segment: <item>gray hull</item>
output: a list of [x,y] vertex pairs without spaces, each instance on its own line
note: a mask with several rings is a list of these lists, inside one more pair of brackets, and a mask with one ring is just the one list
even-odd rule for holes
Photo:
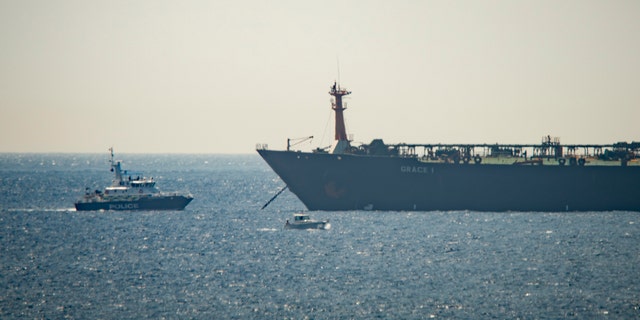
[[75,203],[75,207],[77,211],[113,210],[183,210],[193,199],[192,197],[180,196],[163,196],[159,197],[150,197],[129,201],[107,201],[85,202],[80,201]]
[[258,150],[259,154],[280,177],[309,210],[398,210],[425,211],[448,210],[503,211],[607,211],[613,210],[640,211],[640,166],[528,166],[463,163],[424,163],[415,158],[386,156],[355,155]]

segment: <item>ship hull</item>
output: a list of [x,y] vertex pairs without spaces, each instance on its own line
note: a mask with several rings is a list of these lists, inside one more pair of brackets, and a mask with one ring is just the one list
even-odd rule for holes
[[80,201],[75,203],[76,210],[79,211],[114,210],[122,211],[141,210],[182,210],[192,201],[193,197],[177,196],[164,196],[160,197],[149,197],[126,201],[98,201],[86,202]]
[[371,210],[428,211],[445,210],[504,211],[606,211],[615,210],[640,211],[640,166],[560,166],[430,163],[421,162],[417,158],[298,152],[284,151],[258,150],[259,154],[280,177],[309,210]]

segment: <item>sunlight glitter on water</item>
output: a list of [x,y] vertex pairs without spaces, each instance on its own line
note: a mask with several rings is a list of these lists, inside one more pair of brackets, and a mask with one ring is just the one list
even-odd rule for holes
[[[288,232],[282,229],[287,218],[305,207],[289,192],[284,193],[264,211],[259,209],[283,184],[257,156],[166,156],[163,161],[139,154],[131,160],[156,176],[163,176],[163,186],[170,190],[190,189],[196,199],[182,212],[76,212],[71,206],[87,185],[110,183],[101,157],[76,155],[74,160],[55,154],[53,160],[39,154],[30,162],[22,156],[19,163],[4,160],[0,182],[0,253],[2,264],[0,318],[385,318],[408,319],[437,318],[595,318],[599,317],[636,318],[640,315],[640,280],[634,272],[640,264],[639,214],[634,212],[539,213],[527,212],[312,212],[315,219],[332,221],[332,231]],[[40,157],[46,170],[39,168]],[[38,185],[36,194],[29,187]]]

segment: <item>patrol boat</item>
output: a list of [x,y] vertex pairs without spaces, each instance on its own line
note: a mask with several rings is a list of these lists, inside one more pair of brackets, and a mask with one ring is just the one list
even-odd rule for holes
[[98,190],[91,192],[87,189],[84,196],[74,204],[77,211],[108,210],[183,210],[193,199],[191,194],[184,195],[176,193],[168,193],[160,192],[156,187],[156,182],[153,178],[149,178],[122,170],[120,161],[115,161],[114,158],[113,148],[109,148],[111,155],[110,161],[111,169],[115,176],[111,185],[107,187],[102,191]]
[[343,97],[352,93],[335,82],[328,93],[334,97],[331,106],[335,113],[335,141],[331,147],[307,152],[292,150],[288,139],[287,150],[269,150],[266,144],[258,144],[257,152],[309,210],[345,211],[350,210],[380,210],[431,211],[465,210],[482,211],[640,211],[640,142],[620,142],[609,144],[583,144],[563,145],[557,137],[545,136],[540,143],[526,144],[495,144],[479,143],[446,144],[438,143],[414,144],[403,143],[387,144],[378,138],[367,144],[353,145],[345,130]]

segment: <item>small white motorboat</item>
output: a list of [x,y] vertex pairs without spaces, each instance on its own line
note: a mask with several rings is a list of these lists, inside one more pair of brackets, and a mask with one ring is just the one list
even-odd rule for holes
[[320,221],[316,220],[312,220],[308,214],[302,213],[296,213],[292,222],[287,220],[284,228],[289,229],[317,229],[326,230],[330,229],[331,225],[330,226],[329,220]]

